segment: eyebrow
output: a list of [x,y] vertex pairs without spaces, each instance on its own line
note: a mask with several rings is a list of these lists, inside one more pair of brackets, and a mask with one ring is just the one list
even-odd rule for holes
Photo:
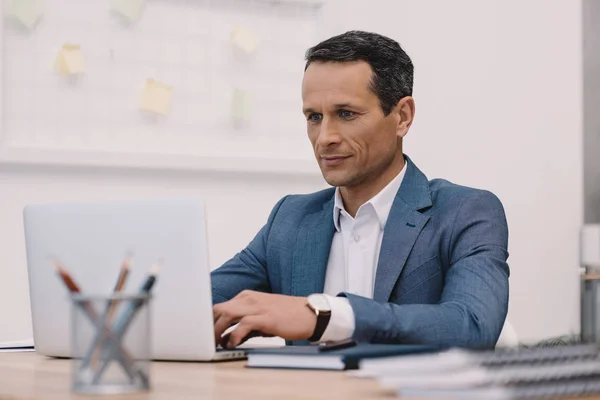
[[[338,103],[334,104],[334,109],[339,110],[339,109],[348,108],[352,108],[356,107],[352,104],[350,103]],[[310,108],[304,108],[303,111],[304,115],[305,114],[316,112],[314,109]]]

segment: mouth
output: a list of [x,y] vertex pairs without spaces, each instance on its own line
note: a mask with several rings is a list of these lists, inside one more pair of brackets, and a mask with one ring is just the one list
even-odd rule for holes
[[352,156],[338,156],[332,155],[330,156],[321,156],[321,163],[327,166],[333,166],[338,165],[342,163],[347,159],[351,157]]

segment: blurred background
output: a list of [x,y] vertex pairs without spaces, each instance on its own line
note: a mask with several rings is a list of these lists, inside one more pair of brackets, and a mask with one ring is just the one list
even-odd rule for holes
[[311,153],[301,109],[300,89],[306,49],[329,36],[355,29],[374,31],[396,39],[414,61],[416,120],[405,141],[405,151],[427,176],[493,191],[505,205],[510,231],[510,321],[522,341],[533,341],[579,331],[579,231],[583,223],[600,221],[600,112],[600,42],[600,4],[593,0],[322,0],[269,1],[251,0],[149,0],[145,1],[73,0],[4,0],[0,45],[0,342],[32,337],[22,215],[24,206],[33,203],[200,195],[207,202],[210,267],[216,268],[246,245],[265,222],[273,205],[285,194],[312,192],[326,187]]

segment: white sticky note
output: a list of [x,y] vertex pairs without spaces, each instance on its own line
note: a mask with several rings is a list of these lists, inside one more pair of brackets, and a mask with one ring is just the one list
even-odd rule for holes
[[140,107],[145,110],[164,115],[168,113],[172,97],[173,88],[170,86],[152,79],[147,79],[141,96]]
[[116,12],[132,21],[138,20],[146,0],[111,0],[111,9]]
[[80,45],[67,43],[62,46],[55,62],[55,69],[61,72],[62,75],[75,75],[85,73],[85,68],[82,51],[81,51]]
[[232,116],[235,121],[246,121],[250,119],[252,112],[252,94],[248,91],[235,88],[233,92],[232,107]]
[[231,40],[233,44],[242,50],[249,54],[254,52],[260,43],[260,39],[254,34],[246,29],[242,26],[236,26],[232,31],[231,36]]
[[43,14],[44,9],[43,4],[43,0],[9,0],[8,14],[19,20],[23,25],[29,29],[35,26],[35,25]]

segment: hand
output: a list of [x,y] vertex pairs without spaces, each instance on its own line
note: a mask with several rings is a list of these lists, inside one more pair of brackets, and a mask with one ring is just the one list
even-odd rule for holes
[[231,348],[238,346],[253,332],[259,331],[263,336],[278,336],[288,340],[303,340],[311,337],[316,325],[316,314],[307,306],[306,297],[298,297],[264,293],[245,290],[229,301],[215,305],[213,309],[215,333],[215,343],[221,343],[221,334],[234,323],[240,323],[230,334],[226,347]]

